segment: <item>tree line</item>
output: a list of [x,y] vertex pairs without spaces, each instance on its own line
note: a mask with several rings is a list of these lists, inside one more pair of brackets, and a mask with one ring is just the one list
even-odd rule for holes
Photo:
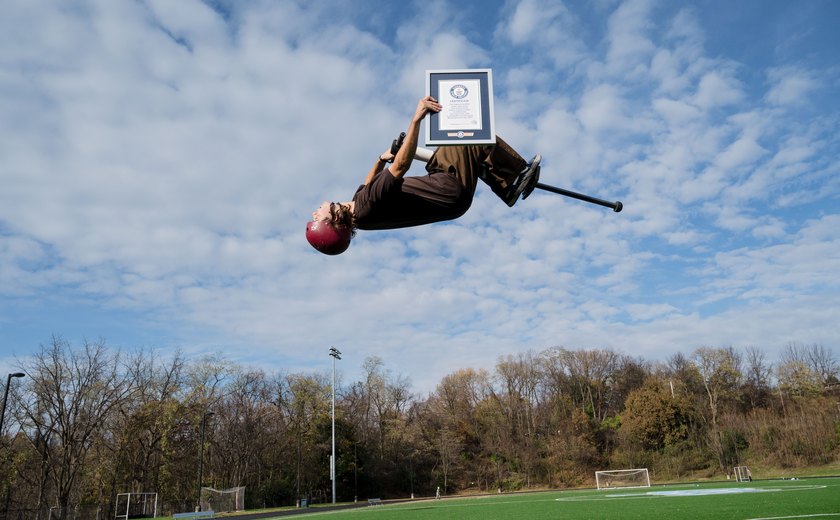
[[[837,358],[828,347],[791,343],[773,364],[760,348],[704,347],[654,363],[606,349],[551,348],[501,357],[492,370],[460,369],[443,377],[430,394],[412,392],[410,380],[389,370],[384,360],[374,357],[364,360],[360,379],[336,387],[336,480],[339,500],[432,495],[439,486],[444,493],[509,491],[532,488],[592,485],[595,470],[647,467],[655,480],[728,476],[733,466],[796,467],[833,463],[840,452],[840,389]],[[57,337],[18,366],[27,376],[10,384],[1,448],[0,509],[4,518],[112,518],[118,492],[158,492],[161,513],[194,510],[198,496],[199,458],[203,457],[202,485],[221,489],[245,485],[246,509],[293,505],[302,497],[314,502],[330,500],[329,458],[331,451],[331,380],[327,373],[270,373],[212,357],[189,360],[180,352],[164,359],[151,352],[113,349],[101,341],[75,346]]]

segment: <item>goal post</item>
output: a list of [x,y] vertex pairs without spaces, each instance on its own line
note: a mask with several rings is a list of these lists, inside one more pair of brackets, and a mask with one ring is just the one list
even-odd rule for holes
[[635,469],[613,470],[595,472],[596,484],[598,490],[607,489],[636,488],[647,487],[651,487],[648,468],[637,468]]
[[751,472],[747,466],[736,466],[734,469],[735,478],[737,482],[748,482],[752,481],[752,477]]
[[200,497],[202,511],[227,512],[235,512],[244,510],[244,504],[245,486],[240,486],[227,489],[218,489],[207,487],[202,487]]
[[125,520],[139,518],[157,518],[158,494],[155,492],[146,492],[134,493],[130,492],[128,493],[118,493],[116,497],[115,520]]

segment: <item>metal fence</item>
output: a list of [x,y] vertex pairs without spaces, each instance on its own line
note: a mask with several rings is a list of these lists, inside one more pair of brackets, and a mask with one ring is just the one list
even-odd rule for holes
[[[0,520],[114,520],[114,511],[112,506],[108,504],[100,505],[80,505],[66,509],[66,514],[62,516],[62,509],[58,507],[35,509],[9,509],[5,511],[0,511]],[[158,517],[171,516],[173,513],[195,511],[195,501],[173,501],[160,504],[158,508]]]

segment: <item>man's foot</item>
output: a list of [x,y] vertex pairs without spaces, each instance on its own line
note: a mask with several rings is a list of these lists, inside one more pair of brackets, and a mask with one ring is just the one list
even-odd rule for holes
[[509,207],[513,207],[520,197],[524,199],[531,193],[539,180],[541,155],[537,154],[519,176],[515,182],[511,187],[508,195],[505,200]]
[[526,186],[521,195],[521,199],[524,200],[532,193],[536,186],[539,181],[540,174],[541,168],[540,164],[541,160],[541,157],[538,153],[532,160],[532,164],[536,164],[535,168],[536,172]]

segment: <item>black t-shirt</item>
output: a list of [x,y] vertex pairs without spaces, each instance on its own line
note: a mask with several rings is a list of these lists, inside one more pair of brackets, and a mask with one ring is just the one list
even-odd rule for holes
[[376,174],[369,184],[360,186],[353,198],[356,227],[363,230],[377,230],[410,227],[455,219],[463,215],[471,205],[473,194],[459,182],[454,174],[444,171],[433,171],[426,175],[396,178],[386,168]]

